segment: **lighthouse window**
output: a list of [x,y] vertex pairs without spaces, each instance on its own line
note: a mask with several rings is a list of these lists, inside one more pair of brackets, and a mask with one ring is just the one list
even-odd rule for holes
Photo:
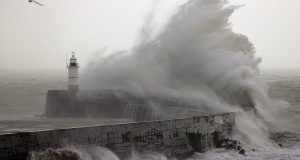
[[75,59],[71,59],[70,62],[70,66],[76,66],[77,64],[77,60]]

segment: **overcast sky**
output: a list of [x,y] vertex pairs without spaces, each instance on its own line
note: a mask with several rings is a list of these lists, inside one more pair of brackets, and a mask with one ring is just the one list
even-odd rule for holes
[[[31,69],[38,70],[42,69],[59,70],[64,70],[65,64],[65,52],[76,51],[82,66],[86,65],[89,59],[101,49],[116,50],[129,48],[134,42],[142,25],[144,19],[153,5],[153,0],[41,0],[37,0],[45,5],[45,7],[41,7],[32,3],[28,3],[27,0],[0,0],[0,70],[24,70]],[[229,0],[233,4],[245,4],[245,6],[234,13],[231,19],[234,31],[240,33],[245,34],[254,44],[257,51],[257,55],[263,58],[263,62],[261,66],[264,69],[300,69],[300,45],[299,41],[300,35],[300,20],[299,16],[300,0]],[[158,22],[164,22],[167,16],[171,14],[174,8],[185,0],[160,0],[157,9],[160,19]]]

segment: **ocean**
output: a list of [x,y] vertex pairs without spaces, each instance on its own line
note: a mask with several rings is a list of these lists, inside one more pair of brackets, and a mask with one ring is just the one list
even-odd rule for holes
[[62,119],[56,118],[48,119],[41,116],[45,111],[46,99],[46,94],[48,90],[55,89],[67,89],[66,74],[63,72],[50,71],[46,73],[38,72],[13,72],[9,73],[5,72],[0,73],[0,133],[9,133],[23,131],[39,130],[59,128],[64,128],[90,125],[109,124],[121,122],[126,122],[129,120],[119,119],[94,119],[66,118]]
[[[39,117],[44,113],[45,107],[45,101],[47,90],[52,89],[66,89],[66,82],[65,73],[50,71],[46,73],[36,72],[0,72],[0,133],[7,133],[25,131],[30,131],[47,129],[60,128],[76,127],[92,125],[110,124],[129,121],[120,119],[113,119],[71,118],[66,118],[62,119]],[[275,146],[246,146],[246,155],[240,155],[235,152],[223,149],[218,149],[210,151],[206,153],[197,153],[188,159],[231,159],[235,160],[240,159],[250,160],[259,159],[289,159],[293,160],[300,159],[300,125],[297,123],[300,122],[300,74],[296,72],[267,72],[260,75],[261,80],[269,85],[269,95],[274,98],[284,100],[291,105],[280,113],[270,125],[276,124],[276,128],[270,132],[270,141],[282,144],[282,147]],[[99,154],[92,157],[99,157],[93,160],[103,159],[103,156],[109,157],[109,159],[118,159],[116,155],[106,149],[100,147],[96,149]],[[158,154],[148,155],[137,155],[131,159],[168,159],[163,155]],[[84,150],[74,147],[69,148],[80,155],[84,155]]]
[[[194,98],[201,101],[200,109],[208,108],[212,112],[238,112],[235,123],[234,138],[241,142],[246,151],[245,155],[241,155],[233,151],[219,149],[204,153],[197,153],[187,159],[231,159],[235,160],[242,159],[300,159],[300,128],[298,123],[300,119],[300,72],[284,71],[273,72],[269,71],[259,73],[261,58],[255,54],[255,45],[244,34],[233,31],[230,17],[239,6],[232,6],[225,0],[189,0],[177,8],[173,15],[169,17],[166,23],[156,26],[155,19],[160,15],[150,12],[135,43],[132,48],[127,49],[113,53],[102,53],[92,56],[88,66],[80,68],[81,88],[91,89],[116,89],[125,90],[138,95],[147,96],[175,96],[183,98]],[[90,118],[82,119],[73,118],[59,119],[50,119],[41,116],[45,109],[46,92],[50,89],[63,89],[67,88],[65,72],[44,71],[40,72],[9,72],[1,71],[0,76],[0,133],[74,127],[79,126],[108,124],[131,121],[122,119],[94,119]],[[115,160],[119,159],[115,154],[105,148],[97,147],[90,149],[94,152],[87,153],[90,148],[78,148],[78,146],[72,146],[64,149],[40,154],[45,158],[30,158],[34,160],[46,160],[53,153],[74,153],[74,159],[93,160],[108,159]],[[134,153],[130,159],[164,160],[168,158],[158,153],[146,154]],[[246,112],[243,97],[249,97],[253,101],[255,114]]]

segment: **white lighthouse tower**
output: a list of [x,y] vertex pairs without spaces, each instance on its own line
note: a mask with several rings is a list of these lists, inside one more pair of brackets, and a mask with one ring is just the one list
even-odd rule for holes
[[72,55],[69,61],[69,63],[67,63],[68,73],[68,89],[69,91],[77,93],[79,90],[79,80],[78,73],[79,65],[75,56],[74,52],[72,52]]

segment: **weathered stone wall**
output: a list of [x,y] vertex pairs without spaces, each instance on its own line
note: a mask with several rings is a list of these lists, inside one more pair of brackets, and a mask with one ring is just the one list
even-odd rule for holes
[[129,155],[133,146],[138,152],[153,151],[162,153],[168,156],[173,156],[180,157],[192,154],[194,152],[204,152],[212,147],[222,139],[230,135],[234,121],[234,114],[230,113],[217,115],[180,119],[159,121],[132,123],[113,125],[97,126],[77,128],[51,130],[0,135],[0,160],[25,160],[29,151],[40,151],[49,148],[59,148],[71,145],[96,145],[106,147],[111,150],[119,156],[123,158]]
[[159,120],[177,118],[183,118],[204,115],[208,115],[198,110],[196,105],[192,105],[181,99],[177,98],[163,97],[164,98],[154,97],[138,97],[126,92],[111,90],[103,90],[105,91],[97,90],[84,90],[77,93],[73,93],[66,90],[49,90],[47,94],[45,115],[48,117],[80,117],[123,118],[134,119],[132,120],[140,121]]

